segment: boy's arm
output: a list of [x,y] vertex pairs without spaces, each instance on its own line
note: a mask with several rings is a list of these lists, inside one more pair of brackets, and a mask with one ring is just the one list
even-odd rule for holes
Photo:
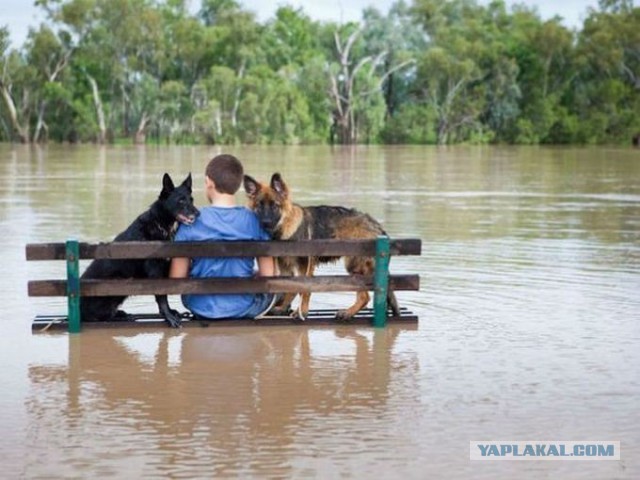
[[169,278],[187,278],[189,273],[190,262],[190,258],[186,257],[176,257],[171,260],[171,263],[169,273]]
[[273,257],[258,257],[258,275],[261,276],[268,277],[275,276],[276,274],[275,262]]

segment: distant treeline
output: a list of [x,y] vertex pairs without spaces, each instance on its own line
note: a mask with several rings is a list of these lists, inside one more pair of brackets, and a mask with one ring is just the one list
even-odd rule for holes
[[558,18],[543,21],[536,11],[522,5],[507,9],[502,0],[482,5],[476,0],[416,0],[410,5],[398,0],[386,14],[374,8],[364,9],[361,22],[342,24],[312,20],[303,10],[285,6],[278,9],[273,18],[261,24],[234,0],[202,0],[199,12],[192,14],[186,0],[36,0],[36,4],[46,13],[46,22],[32,29],[21,48],[9,49],[9,26],[0,27],[0,141],[41,142],[146,142],[247,144],[348,143],[424,144],[469,143],[557,144],[628,143],[640,132],[640,8],[631,0],[600,0],[598,8],[584,11],[585,20],[579,31],[566,28]]

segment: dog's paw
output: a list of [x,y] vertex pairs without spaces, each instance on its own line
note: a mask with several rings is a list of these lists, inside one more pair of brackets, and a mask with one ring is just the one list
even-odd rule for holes
[[179,316],[179,314],[177,315],[172,312],[171,314],[166,316],[165,319],[169,326],[173,328],[181,328],[182,326],[182,322]]
[[268,315],[275,316],[283,316],[292,315],[293,312],[290,306],[274,306],[268,313]]
[[309,312],[304,312],[299,306],[295,311],[291,312],[290,315],[293,320],[297,322],[302,322],[306,321],[308,313]]
[[338,322],[349,322],[353,316],[349,315],[349,314],[347,310],[340,310],[336,312],[335,319]]

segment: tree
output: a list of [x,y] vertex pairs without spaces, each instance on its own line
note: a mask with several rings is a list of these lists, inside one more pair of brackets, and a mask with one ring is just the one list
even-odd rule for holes
[[571,105],[580,121],[582,127],[579,140],[586,142],[601,142],[612,139],[626,143],[640,131],[640,40],[640,7],[633,7],[633,2],[626,0],[602,0],[599,4],[599,10],[592,9],[585,21],[584,27],[578,36],[577,61],[581,66],[576,82],[576,92]]
[[524,21],[517,30],[520,32],[519,43],[514,55],[519,65],[519,83],[523,93],[521,101],[521,114],[516,123],[515,140],[521,143],[535,143],[546,142],[551,138],[562,116],[562,104],[570,90],[575,79],[575,73],[572,59],[574,39],[572,33],[560,24],[559,18],[542,22],[535,17]]
[[242,81],[250,65],[254,61],[259,50],[259,42],[260,38],[258,26],[252,13],[240,9],[239,4],[233,0],[204,0],[199,15],[205,25],[212,29],[215,40],[215,59],[214,64],[223,65],[234,70],[237,78],[236,87],[231,115],[231,125],[235,130],[238,122],[237,118],[242,94]]
[[[98,80],[109,79],[113,77],[107,74],[118,70],[110,63],[106,63],[109,59],[113,59],[113,52],[106,48],[112,46],[110,34],[110,30],[99,23],[102,12],[100,2],[105,0],[72,0],[62,4],[56,0],[39,0],[35,3],[45,10],[48,20],[59,27],[62,35],[70,41],[76,48],[76,56],[73,67],[77,74],[82,75],[89,87],[90,97],[94,106],[95,116],[93,121],[88,124],[96,126],[92,133],[97,143],[105,143],[107,139],[107,123],[103,101]],[[87,110],[84,104],[85,96],[81,95],[82,100],[76,98],[71,104],[78,109],[79,117],[87,120],[86,116]]]
[[485,93],[482,82],[486,74],[479,62],[485,53],[485,47],[480,39],[486,34],[482,20],[483,9],[470,0],[455,0],[442,4],[434,0],[424,0],[416,5],[415,11],[420,18],[429,37],[431,45],[418,60],[418,77],[414,86],[416,92],[436,115],[436,142],[441,144],[468,139],[470,132],[476,132],[482,128],[479,117],[485,106]]
[[366,104],[365,100],[373,96],[382,94],[382,84],[393,73],[412,63],[413,59],[406,60],[390,68],[384,68],[384,58],[388,55],[387,51],[378,52],[377,55],[354,55],[354,47],[362,32],[362,28],[354,28],[345,40],[342,40],[338,31],[334,31],[336,61],[329,66],[329,73],[331,85],[330,96],[333,103],[333,135],[339,144],[349,144],[356,143],[358,130],[356,120],[358,116],[363,114],[362,106]]
[[[385,15],[374,7],[368,7],[363,12],[363,37],[365,54],[376,56],[379,52],[386,52],[383,61],[383,71],[390,71],[394,65],[405,63],[407,65],[412,64],[417,53],[423,51],[427,48],[427,40],[423,30],[417,23],[411,14],[410,9],[403,0],[399,0],[390,6],[389,12]],[[415,69],[404,68],[390,73],[383,82],[383,93],[386,109],[386,118],[393,117],[399,105],[410,100],[409,84],[415,80]]]
[[311,59],[319,54],[321,50],[318,38],[319,30],[317,23],[313,21],[299,8],[294,8],[290,6],[282,6],[277,9],[274,18],[267,22],[262,37],[261,48],[266,58],[266,63],[276,72],[283,68],[301,67],[307,64]]
[[63,31],[59,37],[46,25],[41,25],[39,30],[32,30],[29,35],[26,46],[27,54],[27,62],[37,70],[37,81],[41,87],[38,92],[40,97],[37,101],[37,119],[32,139],[34,143],[40,140],[43,129],[48,133],[48,126],[45,120],[46,109],[49,102],[65,95],[59,81],[60,77],[69,64],[71,56],[74,50],[69,36]]
[[30,141],[30,118],[33,108],[33,103],[31,98],[36,87],[34,80],[35,70],[17,50],[9,50],[9,33],[7,27],[1,27],[0,32],[0,91],[12,130],[11,135],[16,134],[20,143],[26,143]]
[[482,109],[482,93],[470,87],[481,80],[482,73],[477,64],[470,58],[457,58],[450,55],[443,49],[439,47],[435,47],[428,50],[420,61],[419,74],[424,80],[423,88],[424,96],[428,104],[435,113],[437,119],[436,134],[437,144],[444,144],[457,139],[451,136],[456,134],[459,129],[475,123]]

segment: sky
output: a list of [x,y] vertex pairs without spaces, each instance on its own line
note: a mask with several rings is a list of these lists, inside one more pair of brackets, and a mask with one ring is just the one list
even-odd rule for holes
[[[274,1],[262,0],[238,0],[247,9],[255,12],[259,21],[264,21],[270,18],[278,7],[282,5],[290,5],[296,7],[302,7],[305,12],[314,19],[321,20],[347,21],[360,20],[362,10],[367,6],[374,5],[380,10],[386,12],[394,0],[278,0]],[[43,17],[34,5],[34,0],[0,0],[0,26],[8,25],[13,47],[20,47],[26,38],[29,27],[36,27]],[[597,0],[506,0],[507,6],[516,3],[523,3],[537,8],[542,18],[547,19],[557,15],[562,17],[566,26],[572,28],[580,26],[586,15],[588,7],[597,7]],[[198,0],[191,0],[192,7],[196,9],[200,3]],[[478,0],[486,4],[490,0]]]

